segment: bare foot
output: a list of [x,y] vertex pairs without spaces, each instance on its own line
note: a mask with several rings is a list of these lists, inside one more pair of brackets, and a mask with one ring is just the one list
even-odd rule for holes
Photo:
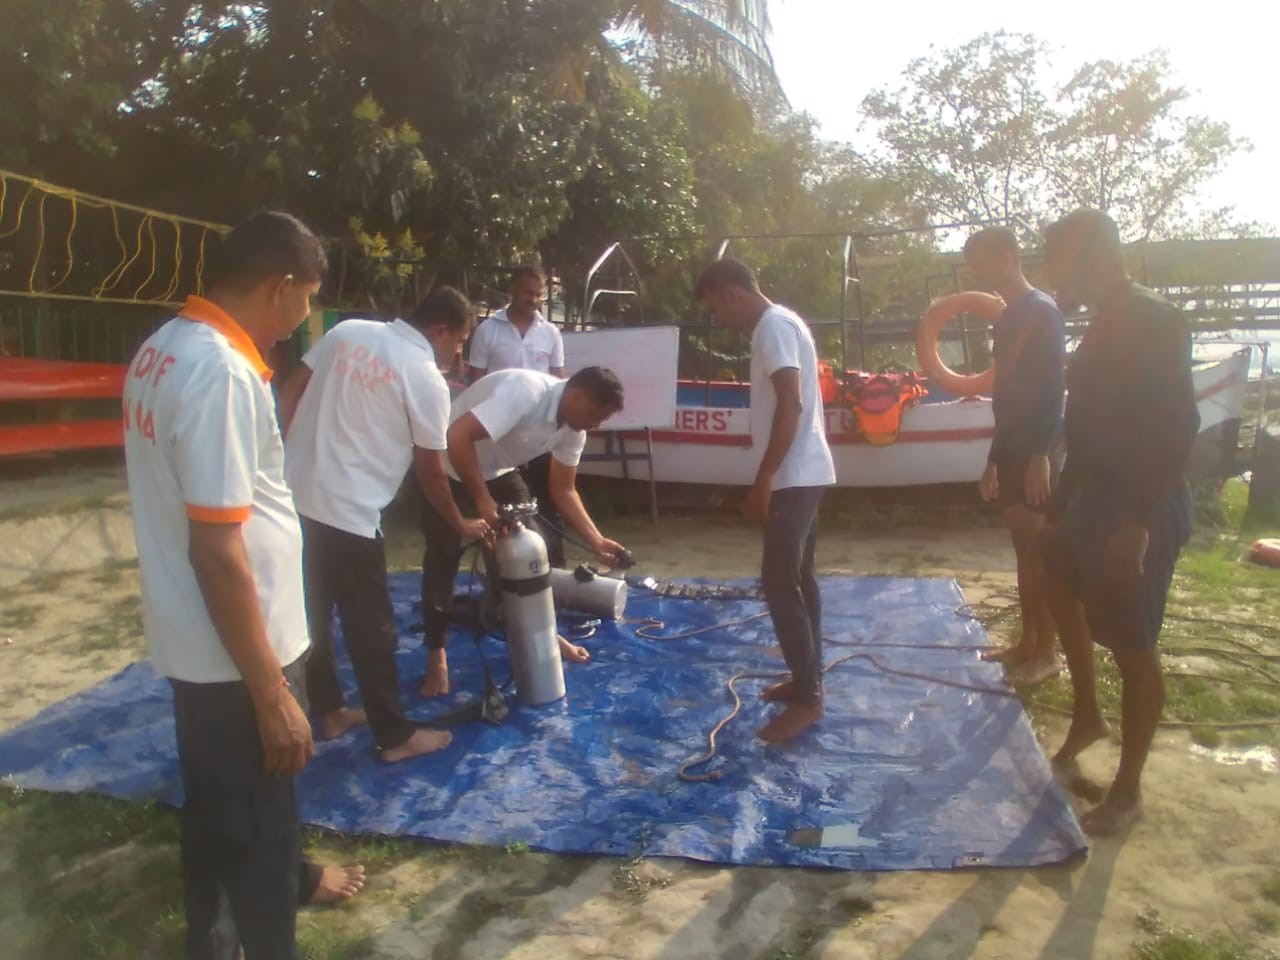
[[1056,765],[1073,760],[1082,752],[1094,743],[1108,735],[1110,729],[1103,716],[1095,715],[1085,719],[1073,716],[1065,741],[1051,760]]
[[427,729],[418,729],[402,744],[396,747],[380,751],[380,759],[389,764],[433,753],[444,749],[452,742],[452,733]]
[[448,694],[450,690],[448,670],[447,655],[444,649],[428,651],[426,676],[420,688],[420,695],[427,698],[433,698]]
[[769,743],[779,743],[792,739],[816,723],[824,714],[823,703],[819,700],[815,702],[803,703],[792,702],[779,714],[757,732],[757,736]]
[[332,904],[347,900],[358,894],[365,884],[365,868],[361,865],[348,865],[344,866],[327,866],[323,868],[319,884],[309,900],[308,905]]
[[769,686],[760,692],[760,699],[770,702],[789,701],[795,697],[794,680],[789,679]]
[[1099,803],[1106,795],[1106,786],[1086,776],[1076,758],[1059,761],[1055,759],[1051,764],[1055,777],[1073,794],[1095,804]]
[[589,652],[585,648],[571,643],[562,636],[558,637],[559,647],[562,659],[572,662],[583,663],[588,662],[591,657]]
[[346,707],[342,707],[320,717],[316,723],[320,739],[327,740],[339,738],[352,729],[367,724],[367,718],[364,711]]
[[1141,819],[1143,812],[1140,793],[1118,793],[1113,787],[1099,804],[1084,814],[1080,819],[1081,825],[1085,832],[1093,836],[1105,836],[1114,835],[1126,831]]
[[1008,671],[1008,679],[1011,685],[1016,687],[1035,686],[1055,677],[1062,673],[1064,666],[1056,656],[1051,655],[1047,658],[1036,658],[1027,660]]
[[994,648],[982,652],[980,656],[983,661],[1004,663],[1010,665],[1020,664],[1028,660],[1032,654],[1031,647],[1020,643],[1016,645]]

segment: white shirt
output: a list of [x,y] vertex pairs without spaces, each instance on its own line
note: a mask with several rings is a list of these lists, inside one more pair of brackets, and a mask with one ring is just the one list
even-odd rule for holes
[[491,372],[507,369],[526,369],[548,374],[553,368],[563,368],[565,364],[563,340],[560,330],[537,311],[523,338],[508,316],[505,306],[493,314],[477,326],[472,338],[468,363],[473,367]]
[[239,524],[270,643],[282,667],[296,661],[309,646],[302,582],[302,546],[300,525],[284,475],[284,452],[266,366],[252,341],[230,316],[208,300],[192,296],[179,314],[145,341],[129,367],[123,397],[128,482],[141,572],[145,637],[154,667],[164,676],[199,684],[240,680],[241,676],[214,628],[189,559],[189,519]]
[[[586,433],[558,424],[558,409],[568,382],[550,375],[527,370],[505,370],[485,376],[469,387],[454,401],[451,423],[469,412],[473,414],[489,434],[489,439],[477,443],[477,454],[484,480],[491,480],[548,452],[564,465],[574,467],[578,466],[586,441]],[[459,479],[451,461],[447,469],[454,479]]]
[[777,371],[788,368],[798,369],[800,376],[800,390],[803,407],[795,437],[772,481],[772,490],[832,485],[836,480],[832,456],[825,435],[823,406],[818,378],[817,355],[814,339],[807,325],[792,310],[773,304],[762,315],[753,332],[751,348],[750,391],[750,424],[754,452],[762,457],[768,444],[778,398],[771,377]]
[[351,319],[336,325],[302,359],[313,372],[298,404],[286,441],[286,473],[300,515],[354,535],[371,539],[378,535],[382,512],[395,496],[413,462],[413,447],[444,451],[451,399],[429,340],[403,319],[389,323]]

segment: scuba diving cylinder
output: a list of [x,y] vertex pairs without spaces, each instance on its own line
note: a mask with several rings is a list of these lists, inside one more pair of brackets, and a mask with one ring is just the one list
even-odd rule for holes
[[592,567],[582,564],[573,571],[554,569],[550,571],[553,596],[556,609],[577,611],[605,619],[617,620],[623,616],[627,600],[627,583],[622,579],[601,575]]
[[521,703],[533,706],[546,704],[562,698],[566,693],[550,578],[550,569],[545,542],[530,526],[537,510],[537,504],[504,505],[500,511],[499,532],[495,549],[503,621],[508,642],[517,697]]

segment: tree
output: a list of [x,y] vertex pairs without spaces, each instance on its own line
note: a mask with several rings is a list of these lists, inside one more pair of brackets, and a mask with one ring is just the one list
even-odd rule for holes
[[1158,52],[1127,63],[1100,61],[1081,66],[1064,87],[1053,92],[1046,77],[1047,47],[1027,34],[992,33],[909,64],[904,88],[878,92],[866,98],[863,109],[879,134],[888,170],[908,184],[912,196],[944,219],[1005,221],[1027,234],[1038,223],[1082,204],[1109,211],[1128,238],[1141,239],[1178,232],[1186,226],[1187,209],[1198,188],[1219,171],[1232,154],[1248,145],[1232,136],[1228,125],[1185,113],[1186,91],[1170,83],[1168,62]]
[[962,46],[910,62],[904,74],[908,85],[894,92],[878,91],[865,98],[863,109],[887,150],[887,174],[907,184],[913,199],[930,209],[938,221],[1010,220],[1031,215],[1044,191],[1041,139],[1052,124],[1052,112],[1037,75],[1046,48],[1031,35],[1002,33],[987,34]]
[[768,45],[769,21],[766,0],[636,0],[622,3],[613,23],[631,55],[651,71],[657,84],[662,82],[673,68],[678,72],[693,70],[727,82],[761,113],[776,113],[785,100]]
[[1187,205],[1200,187],[1220,170],[1231,155],[1248,144],[1232,136],[1229,125],[1200,116],[1181,116],[1176,108],[1188,100],[1186,89],[1169,85],[1169,65],[1164,54],[1157,52],[1127,63],[1100,61],[1082,66],[1061,91],[1062,116],[1046,138],[1046,170],[1057,209],[1088,205],[1110,212],[1127,235],[1137,240],[1174,232],[1187,223]]

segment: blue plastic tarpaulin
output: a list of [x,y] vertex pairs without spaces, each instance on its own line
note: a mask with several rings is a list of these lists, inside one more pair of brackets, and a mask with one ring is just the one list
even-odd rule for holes
[[[777,707],[757,700],[762,681],[741,680],[742,713],[719,737],[719,754],[707,768],[721,773],[713,783],[685,783],[676,776],[680,764],[705,750],[708,731],[732,706],[725,684],[736,672],[784,670],[767,617],[679,640],[637,638],[639,618],[659,618],[665,635],[742,619],[764,610],[757,600],[675,599],[633,590],[624,622],[605,624],[585,642],[592,663],[566,665],[568,696],[539,709],[516,705],[501,727],[479,721],[455,728],[452,746],[438,754],[390,766],[376,759],[367,729],[321,745],[300,779],[304,822],[348,833],[407,836],[436,841],[498,845],[515,842],[559,853],[670,856],[727,864],[810,866],[861,870],[944,869],[966,866],[1025,866],[1058,862],[1084,853],[1086,842],[1018,701],[1005,686],[1000,665],[980,661],[985,632],[965,610],[958,585],[948,580],[841,577],[822,580],[828,663],[856,653],[826,675],[826,715],[817,727],[785,747],[766,747],[753,733]],[[0,775],[25,788],[181,803],[169,687],[141,662],[0,737]],[[392,589],[402,639],[398,656],[403,697],[413,717],[425,721],[480,695],[483,685],[478,653],[460,627],[449,643],[455,693],[443,702],[426,702],[415,693],[424,668],[424,651],[414,631],[418,577],[394,575]],[[485,652],[500,680],[508,675],[505,644],[488,638]],[[348,660],[340,655],[340,675],[353,700],[355,687]]]

